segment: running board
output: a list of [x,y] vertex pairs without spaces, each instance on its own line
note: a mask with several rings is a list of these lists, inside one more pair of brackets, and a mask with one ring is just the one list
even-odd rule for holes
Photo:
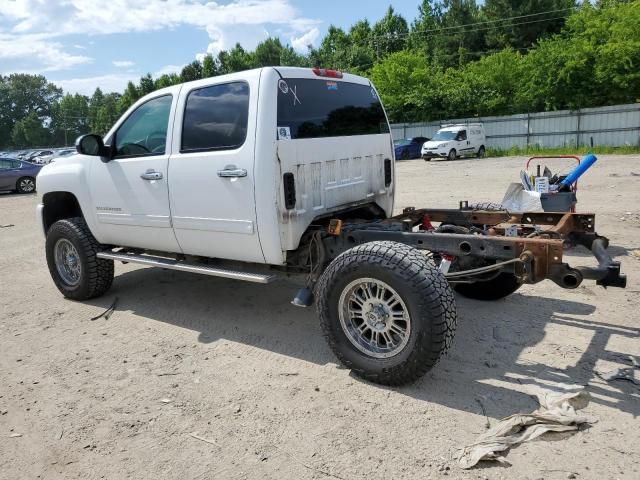
[[182,271],[219,277],[264,284],[268,284],[277,279],[276,275],[270,274],[250,273],[219,268],[213,267],[203,264],[190,263],[173,259],[167,258],[144,255],[138,255],[105,251],[96,253],[98,258],[139,264],[149,266]]

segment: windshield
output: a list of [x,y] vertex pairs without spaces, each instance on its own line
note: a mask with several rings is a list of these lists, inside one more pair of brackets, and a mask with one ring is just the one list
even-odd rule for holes
[[301,79],[289,78],[278,80],[278,102],[277,123],[278,139],[295,139],[376,134],[389,133],[389,127],[380,101],[374,89],[367,85],[334,81],[330,79]]
[[458,132],[447,130],[442,130],[440,131],[439,131],[433,136],[431,140],[433,141],[442,140],[453,140]]
[[394,143],[395,146],[405,146],[410,144],[411,143],[409,140],[405,139],[401,139],[399,140],[395,140]]

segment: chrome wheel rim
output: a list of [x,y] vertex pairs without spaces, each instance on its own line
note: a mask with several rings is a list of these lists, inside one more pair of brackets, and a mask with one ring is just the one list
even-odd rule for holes
[[22,179],[20,182],[20,188],[22,191],[30,193],[30,192],[34,191],[35,187],[35,182],[31,179]]
[[75,286],[79,284],[81,276],[81,261],[77,250],[73,244],[67,239],[59,239],[54,246],[54,251],[55,263],[58,274],[65,283],[70,286]]
[[409,339],[411,331],[411,322],[407,306],[397,292],[385,282],[371,278],[362,278],[353,281],[344,288],[339,299],[339,319],[343,330],[348,339],[358,350],[367,355],[376,358],[388,358],[398,354],[403,350]]

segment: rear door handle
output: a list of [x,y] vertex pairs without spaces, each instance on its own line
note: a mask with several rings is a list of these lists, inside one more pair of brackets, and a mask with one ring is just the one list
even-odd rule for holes
[[222,178],[230,178],[247,177],[247,170],[240,168],[226,168],[217,172],[217,175]]
[[163,178],[163,176],[162,172],[154,171],[156,170],[149,169],[144,173],[140,175],[140,178],[151,181],[152,180],[159,180]]

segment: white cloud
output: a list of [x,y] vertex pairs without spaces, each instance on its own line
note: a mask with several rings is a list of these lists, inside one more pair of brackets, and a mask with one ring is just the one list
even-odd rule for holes
[[[19,44],[30,35],[36,34],[44,38],[62,37],[66,35],[100,35],[133,32],[144,32],[170,29],[180,26],[191,26],[206,30],[210,38],[207,53],[217,54],[220,50],[231,48],[238,40],[248,49],[254,48],[257,43],[268,36],[265,29],[269,25],[276,29],[284,29],[300,49],[318,38],[317,21],[303,17],[292,4],[293,0],[236,0],[223,4],[212,1],[206,2],[191,0],[165,0],[161,4],[156,0],[17,0],[13,1],[0,1],[0,31],[11,32],[13,44]],[[57,49],[56,54],[63,53],[60,65],[86,63],[87,58],[64,53],[59,45],[54,44]],[[34,69],[42,65],[48,68],[55,69],[54,57],[45,63],[41,57],[34,65]]]
[[78,65],[89,63],[93,60],[88,56],[72,54],[65,52],[61,44],[41,35],[31,35],[12,36],[0,33],[0,64],[9,61],[22,67],[20,71],[24,73],[38,73],[69,69]]
[[320,32],[318,28],[315,27],[298,37],[291,38],[291,46],[297,51],[301,53],[306,53],[308,49],[308,46],[314,44],[318,38],[320,34]]
[[67,93],[79,93],[84,95],[91,96],[95,90],[99,86],[103,93],[116,92],[121,93],[125,89],[128,82],[132,81],[137,84],[140,74],[111,74],[84,78],[58,79],[51,79],[50,81],[63,89]]
[[135,65],[135,63],[131,61],[119,60],[117,60],[112,62],[113,65],[120,68],[126,68]]
[[179,73],[181,72],[185,65],[165,65],[157,71],[152,74],[153,77],[156,78],[166,74]]

